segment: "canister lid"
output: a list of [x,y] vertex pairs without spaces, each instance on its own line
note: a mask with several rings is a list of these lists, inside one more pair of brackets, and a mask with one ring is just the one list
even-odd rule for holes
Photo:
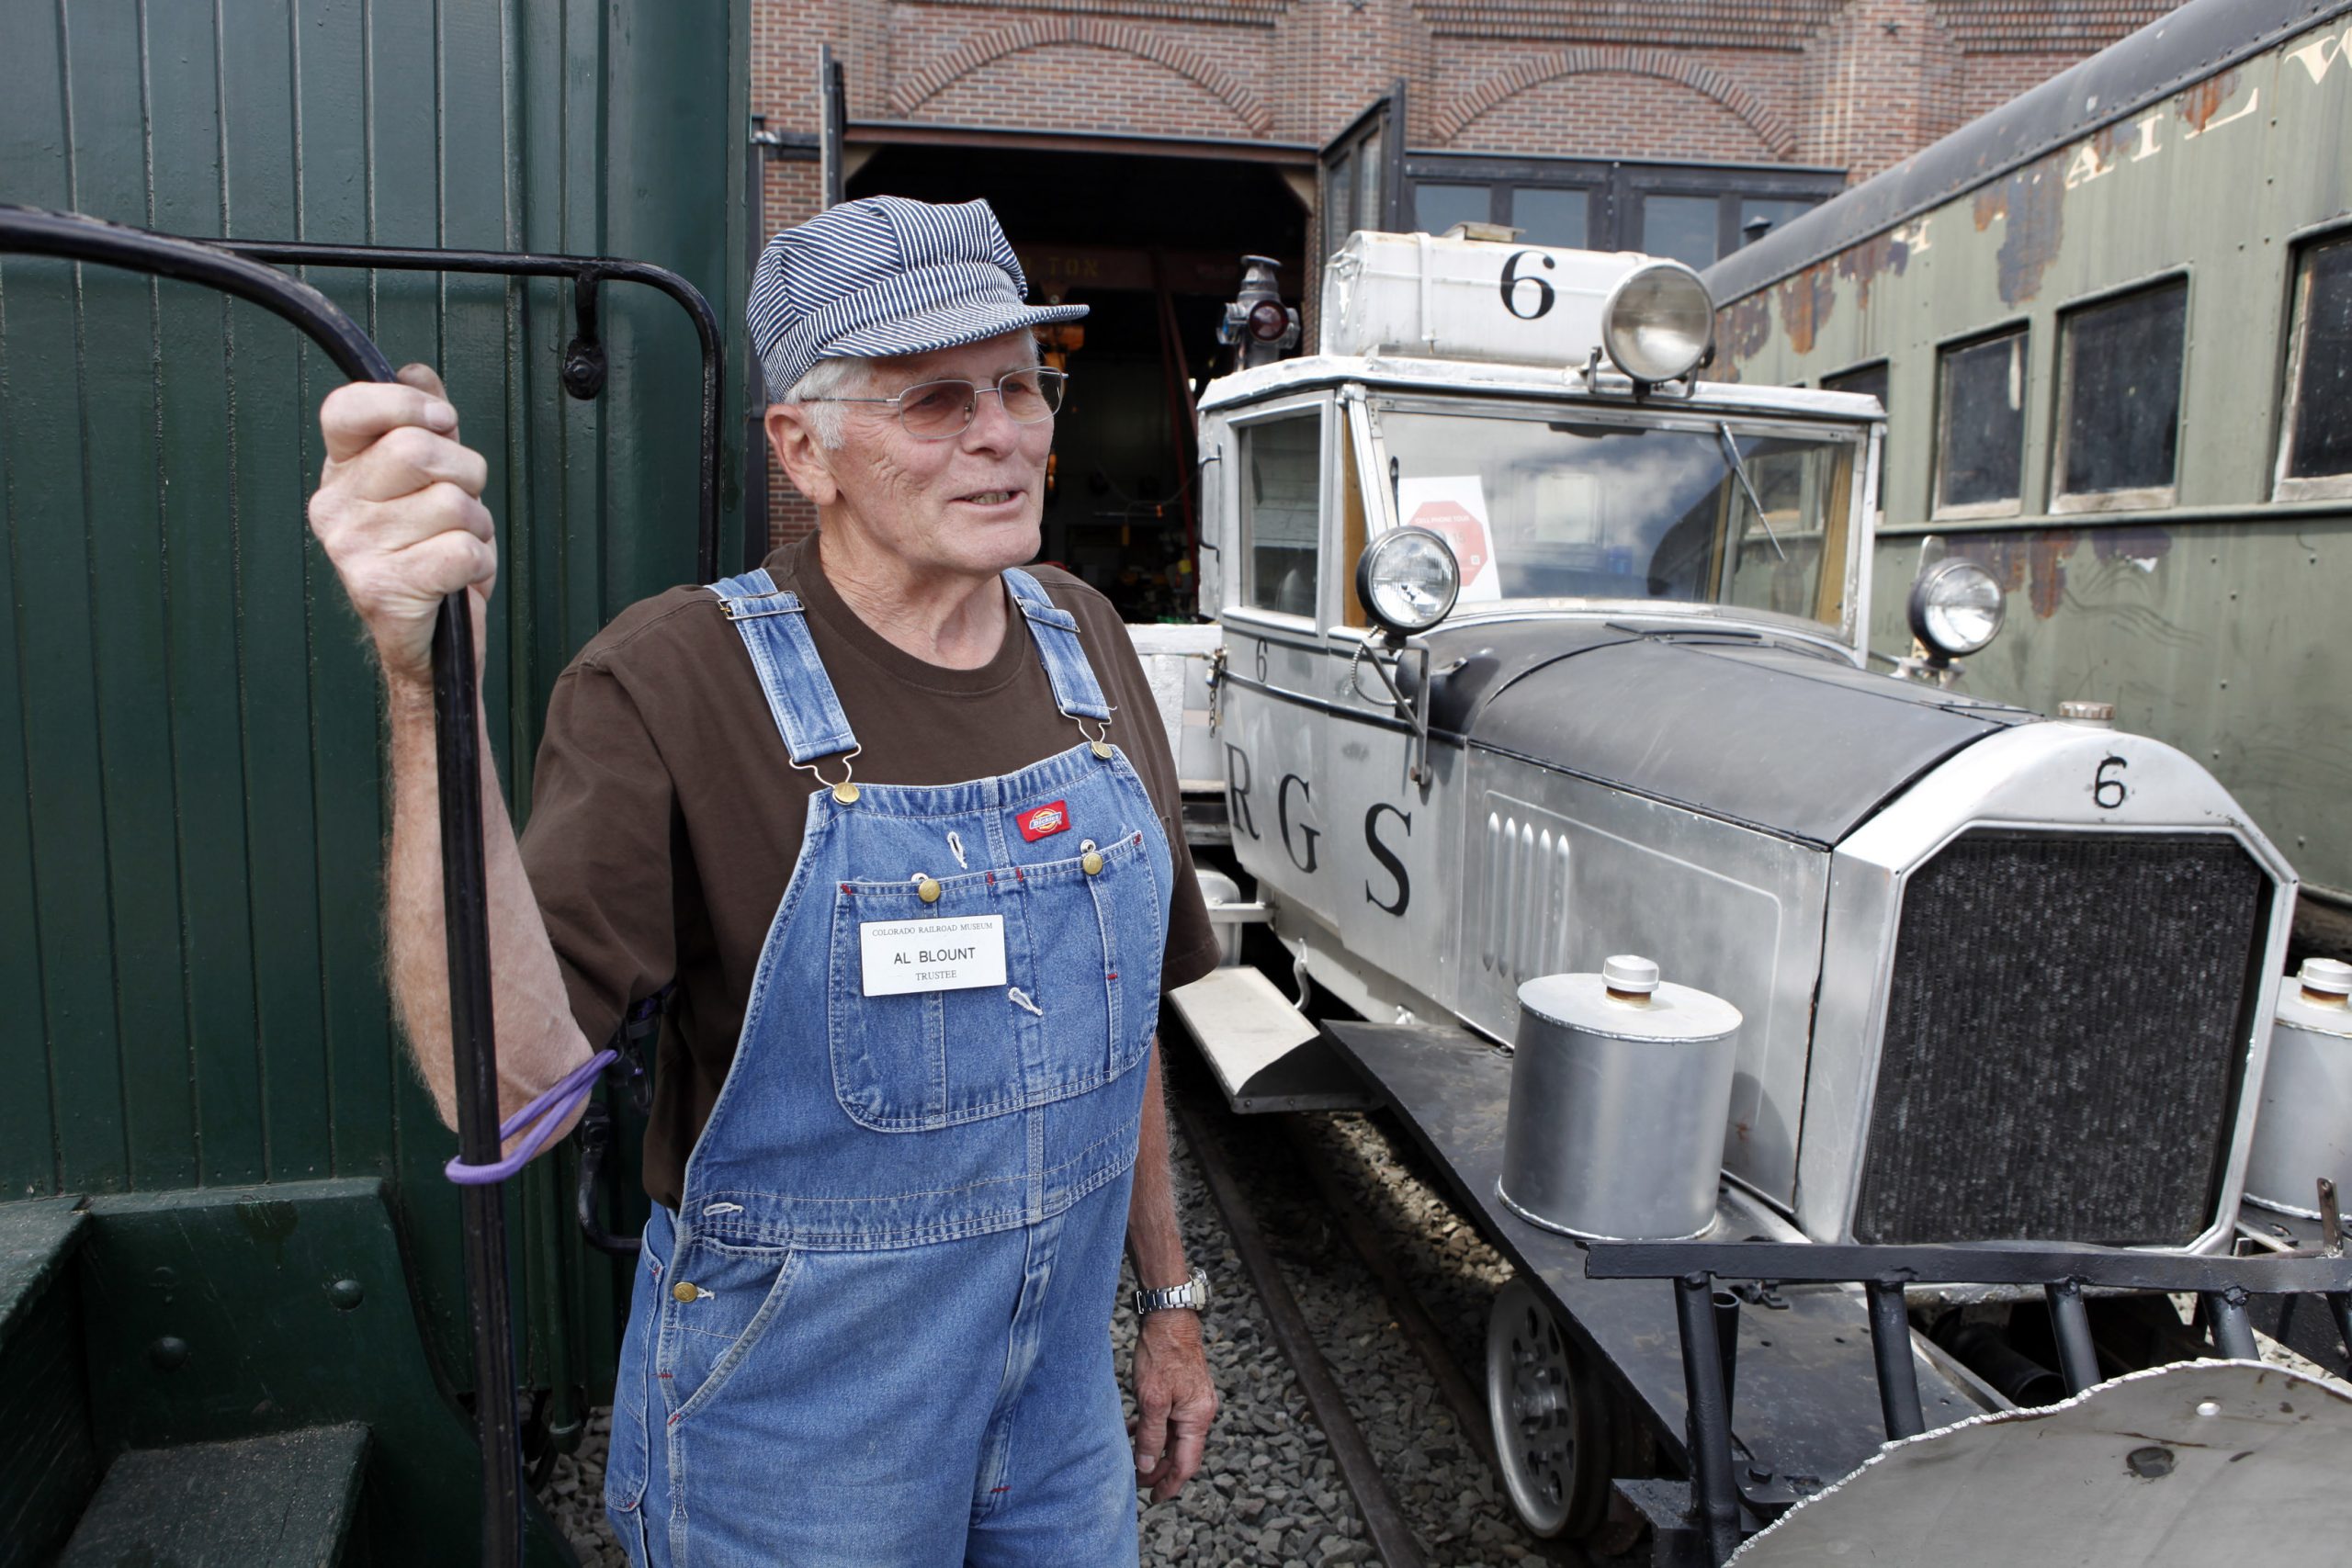
[[2287,977],[2280,988],[2277,1015],[2278,1023],[2319,1033],[2352,1039],[2352,1007],[2308,1001],[2302,994],[2306,989],[2331,997],[2352,996],[2352,964],[2328,958],[2307,958],[2297,975]]
[[[1645,959],[1611,958],[1608,964],[1646,964],[1647,983],[1654,986],[1646,1004],[1611,998],[1609,990],[1632,988],[1608,973],[1544,976],[1523,983],[1518,990],[1519,1000],[1525,1012],[1554,1026],[1611,1038],[1665,1043],[1710,1041],[1732,1034],[1742,1023],[1741,1011],[1727,1001],[1694,988],[1656,979],[1658,966]],[[1627,977],[1640,977],[1638,969]]]
[[2352,964],[2324,957],[2312,957],[2305,960],[2297,977],[2302,988],[2332,995],[2352,997]]
[[1645,995],[1656,991],[1660,981],[1660,969],[1654,961],[1635,955],[1614,955],[1605,959],[1600,972],[1607,987],[1621,991]]

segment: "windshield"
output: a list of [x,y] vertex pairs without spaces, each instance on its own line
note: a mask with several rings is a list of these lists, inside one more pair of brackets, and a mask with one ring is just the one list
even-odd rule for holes
[[1659,599],[1734,605],[1841,626],[1851,475],[1860,442],[1708,422],[1661,428],[1528,415],[1412,412],[1388,407],[1379,415],[1398,519],[1447,536],[1461,561],[1463,604],[1532,598]]

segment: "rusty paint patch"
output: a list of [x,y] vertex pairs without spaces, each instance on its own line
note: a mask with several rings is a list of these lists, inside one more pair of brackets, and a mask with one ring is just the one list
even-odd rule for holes
[[2102,563],[2128,560],[2147,570],[2153,570],[2154,564],[2169,554],[2173,542],[2167,530],[2154,525],[2127,525],[2096,530],[2091,536],[2095,558]]
[[1983,565],[2007,594],[2024,591],[2034,616],[2049,620],[2066,600],[2068,561],[2078,540],[2074,530],[2044,530],[2021,538],[1991,535],[1958,535],[1949,540],[1949,554]]
[[1767,296],[1759,292],[1739,300],[1722,312],[1721,341],[1725,355],[1735,361],[1751,357],[1764,348],[1770,337],[1770,304]]
[[1833,310],[1836,295],[1829,265],[1824,261],[1785,280],[1779,288],[1782,330],[1793,353],[1802,355],[1812,353],[1817,330],[1827,321]]
[[2038,292],[2044,270],[2056,259],[2063,241],[2066,151],[2061,150],[2017,171],[1997,186],[1978,191],[1973,209],[1977,229],[1983,232],[1996,219],[2006,220],[2005,236],[1996,258],[1999,290],[2004,302],[2013,305],[2030,300]]
[[2029,600],[2036,618],[2048,620],[2064,602],[2066,585],[2066,560],[2072,554],[2077,538],[2073,531],[2053,530],[2033,536],[2030,547],[2031,581]]
[[2201,134],[2233,95],[2238,79],[2238,72],[2233,69],[2197,84],[2175,97],[2175,107],[2179,118],[2190,126],[2193,133]]
[[1890,272],[1900,278],[1905,272],[1912,246],[1892,230],[1843,252],[1838,259],[1838,275],[1855,283],[1858,309],[1868,310],[1872,283],[1880,274]]

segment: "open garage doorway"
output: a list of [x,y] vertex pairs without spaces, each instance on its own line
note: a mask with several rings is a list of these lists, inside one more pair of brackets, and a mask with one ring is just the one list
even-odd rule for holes
[[936,202],[989,199],[1020,254],[1034,299],[1087,303],[1091,314],[1046,345],[1071,375],[1045,504],[1042,558],[1068,568],[1108,596],[1127,622],[1193,618],[1198,468],[1193,442],[1193,395],[1228,363],[1215,329],[1240,281],[1244,254],[1278,259],[1286,297],[1299,299],[1314,165],[1312,151],[1253,147],[1238,157],[1197,145],[1146,151],[1075,138],[855,124],[848,127],[847,196],[895,195]]

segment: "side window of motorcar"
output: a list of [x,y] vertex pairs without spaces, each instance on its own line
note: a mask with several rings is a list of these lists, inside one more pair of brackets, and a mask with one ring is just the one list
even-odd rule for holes
[[1320,408],[1252,423],[1240,430],[1240,532],[1247,563],[1244,603],[1256,608],[1308,617],[1317,614],[1323,417]]

